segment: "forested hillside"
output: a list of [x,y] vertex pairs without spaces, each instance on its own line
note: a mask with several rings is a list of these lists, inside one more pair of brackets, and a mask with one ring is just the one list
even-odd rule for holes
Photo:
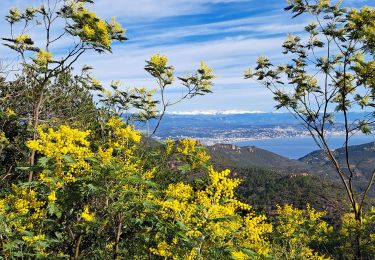
[[[355,183],[354,182],[355,187],[361,191],[364,191],[366,185],[371,177],[372,166],[375,164],[375,155],[374,142],[361,145],[351,146],[348,151],[351,159],[350,164],[353,169],[358,177]],[[306,163],[311,166],[313,171],[318,175],[326,177],[329,179],[336,179],[335,172],[333,167],[325,157],[324,153],[321,151],[317,151],[303,157],[299,161]],[[345,148],[339,148],[334,151],[336,157],[338,161],[341,165],[345,165],[346,155],[345,157],[346,152]],[[375,189],[373,186],[369,193],[373,195],[375,194]]]
[[288,174],[294,173],[297,174],[308,174],[310,171],[310,166],[302,162],[296,160],[292,160],[284,157],[262,149],[253,146],[249,147],[241,147],[233,145],[218,144],[207,148],[214,162],[220,165],[228,167],[234,166],[243,167],[254,167],[270,169],[280,172]]

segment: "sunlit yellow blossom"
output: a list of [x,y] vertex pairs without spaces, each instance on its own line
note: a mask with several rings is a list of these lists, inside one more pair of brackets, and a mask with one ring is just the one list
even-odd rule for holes
[[206,64],[205,62],[201,61],[200,67],[200,71],[201,69],[204,73],[204,74],[213,76],[214,75],[213,73],[213,69]]
[[38,177],[39,181],[42,183],[49,185],[52,185],[50,184],[54,181],[47,175],[46,171],[44,171],[40,173]]
[[107,26],[105,22],[106,21],[101,20],[99,21],[98,21],[96,25],[99,30],[102,31],[107,31]]
[[22,215],[24,215],[28,213],[29,211],[29,207],[30,207],[29,203],[30,202],[24,199],[17,199],[14,204],[15,209]]
[[114,19],[108,24],[105,20],[101,19],[93,12],[85,8],[82,3],[71,2],[70,8],[72,9],[73,14],[72,18],[77,22],[77,26],[81,26],[81,29],[78,34],[80,37],[86,41],[101,45],[105,48],[109,49],[112,42],[113,35],[123,34],[125,31]]
[[198,70],[202,76],[202,79],[199,87],[201,91],[206,92],[210,92],[213,84],[212,81],[213,78],[215,78],[215,74],[213,73],[213,69],[207,65],[207,64],[202,61],[200,65],[200,69]]
[[[203,247],[215,245],[223,248],[236,246],[240,248],[249,249],[262,256],[267,256],[270,252],[270,247],[267,237],[272,230],[272,225],[266,222],[266,217],[261,215],[255,215],[251,210],[250,206],[237,200],[234,195],[234,190],[239,184],[239,180],[229,178],[230,170],[219,172],[215,171],[211,166],[208,170],[208,183],[203,189],[195,190],[188,184],[182,183],[170,184],[164,193],[166,199],[162,200],[155,198],[154,201],[160,206],[159,215],[162,219],[171,223],[177,222],[184,226],[187,237],[192,240],[198,243],[206,243]],[[175,240],[172,238],[170,242],[161,239],[159,248],[150,251],[161,256],[160,250],[166,254],[171,251],[175,253],[179,251],[179,245],[175,246]],[[184,259],[193,259],[198,252],[192,248],[191,250],[182,252],[180,257]],[[233,257],[244,257],[239,250]],[[245,211],[249,213],[243,217],[237,213]],[[188,146],[187,150],[192,149],[188,144],[183,147]]]
[[125,124],[120,118],[116,117],[112,117],[107,121],[106,125],[112,128],[115,128],[124,126]]
[[155,65],[161,67],[165,67],[168,61],[168,60],[167,56],[163,55],[162,55],[159,53],[155,54],[150,57],[150,62]]
[[[26,144],[29,149],[35,150],[47,157],[48,157],[56,161],[62,167],[64,164],[64,156],[71,156],[74,160],[73,162],[68,164],[69,172],[71,174],[77,174],[86,169],[90,169],[90,165],[85,161],[93,155],[89,147],[90,143],[86,139],[90,133],[89,131],[81,131],[77,129],[73,129],[68,126],[61,125],[57,131],[51,128],[45,131],[41,128],[38,129],[39,139],[28,141]],[[56,171],[58,172],[64,170],[61,169]]]
[[184,201],[187,201],[192,196],[193,192],[193,190],[191,186],[183,183],[178,183],[174,185],[170,185],[165,192],[167,197],[174,198]]
[[154,248],[150,248],[150,250],[153,254],[164,257],[168,257],[172,255],[171,248],[168,244],[167,242],[163,241],[158,244],[156,249]]
[[63,181],[65,181],[67,183],[72,183],[76,181],[76,178],[70,173],[68,173],[63,176]]
[[165,144],[165,155],[168,156],[172,153],[174,146],[175,143],[174,142],[171,138],[168,137],[164,142]]
[[307,209],[305,210],[295,208],[291,205],[288,204],[283,207],[277,206],[278,222],[275,228],[276,233],[282,238],[282,249],[276,251],[277,256],[282,258],[288,256],[288,257],[308,259],[328,259],[315,252],[310,246],[311,241],[320,242],[327,238],[328,233],[332,232],[332,228],[326,222],[321,219],[325,214],[325,212],[319,212],[307,205]]
[[10,17],[9,17],[12,23],[13,22],[14,22],[19,20],[21,16],[20,12],[18,8],[13,8],[9,10]]
[[144,179],[149,180],[153,179],[154,175],[155,171],[156,173],[157,168],[155,167],[149,170],[144,172],[143,175]]
[[239,179],[234,179],[228,178],[230,171],[228,169],[221,172],[218,172],[213,169],[214,168],[210,166],[208,174],[210,178],[211,184],[208,188],[208,192],[209,192],[216,195],[219,199],[223,196],[231,198],[235,197],[234,196],[234,190],[240,183]]
[[15,111],[9,108],[8,107],[5,111],[5,115],[8,117],[16,116],[17,115]]
[[[369,6],[363,6],[359,11],[354,8],[348,13],[347,20],[348,20],[347,27],[355,32],[356,36],[360,38],[365,45],[374,46],[375,42],[375,9]],[[365,78],[372,78],[369,75]]]
[[53,58],[53,57],[52,53],[46,51],[42,49],[41,49],[38,54],[36,54],[35,58],[37,63],[42,66],[44,66],[51,62]]
[[122,28],[121,24],[116,21],[115,17],[112,17],[111,21],[109,25],[112,27],[113,31],[114,31],[118,33],[124,34],[125,33],[125,29],[123,28]]
[[115,243],[113,242],[109,242],[111,243],[106,244],[105,249],[109,251],[113,250],[113,249],[115,245]]
[[48,200],[51,202],[55,202],[57,200],[56,196],[56,192],[55,191],[51,191],[51,192],[48,197]]
[[89,208],[86,204],[84,207],[83,213],[82,211],[81,216],[85,221],[90,222],[94,220],[94,214],[89,212]]
[[195,151],[195,147],[197,143],[196,140],[187,138],[186,139],[182,139],[178,148],[177,149],[178,152],[182,154],[187,155],[193,153]]
[[32,237],[27,236],[23,236],[22,239],[29,245],[31,245],[39,241],[41,241],[45,239],[45,235],[43,234],[39,234],[41,235],[31,236]]
[[108,120],[108,121],[106,125],[112,128],[117,138],[116,140],[119,146],[120,145],[126,145],[127,142],[130,142],[139,143],[141,139],[141,135],[139,132],[135,131],[133,127],[129,125],[125,125],[125,123],[119,118],[113,117]]
[[14,39],[17,41],[17,42],[23,44],[21,43],[25,43],[26,40],[30,39],[30,36],[26,34],[21,34],[19,35]]
[[96,86],[101,86],[101,83],[98,79],[94,78],[92,80],[92,84]]
[[6,203],[5,199],[0,199],[0,214],[3,214],[5,211]]
[[95,30],[92,28],[87,24],[86,23],[83,27],[83,32],[86,37],[90,38],[95,35]]
[[238,260],[245,260],[250,259],[250,257],[242,252],[240,251],[233,251],[232,250],[231,255],[233,258],[233,259]]
[[111,159],[112,161],[113,148],[108,148],[107,150],[103,150],[101,146],[98,151],[98,155],[100,156],[104,164],[110,163]]
[[[6,136],[4,132],[0,130],[0,145],[7,145],[9,144],[9,141]],[[1,149],[1,146],[0,147]]]
[[134,131],[133,127],[132,127],[128,125],[129,126],[127,126],[123,128],[119,128],[115,130],[116,135],[121,138],[126,139],[132,142],[138,143],[140,141],[141,137],[140,133]]
[[192,169],[195,169],[201,166],[206,164],[209,161],[210,157],[204,148],[197,145],[198,144],[196,140],[188,138],[179,141],[179,143],[177,147],[177,152],[181,154],[183,159],[188,163],[191,165]]
[[19,187],[15,185],[12,185],[12,192],[10,193],[4,198],[0,200],[0,210],[1,214],[5,217],[8,227],[13,229],[18,232],[23,232],[31,229],[35,227],[40,227],[42,223],[40,221],[46,217],[46,212],[44,208],[44,202],[38,200],[36,191],[33,189],[25,187]]

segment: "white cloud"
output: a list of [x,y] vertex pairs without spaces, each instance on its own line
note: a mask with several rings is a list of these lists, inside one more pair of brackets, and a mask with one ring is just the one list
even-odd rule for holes
[[267,15],[265,16],[261,16],[239,19],[232,20],[221,22],[212,23],[189,26],[178,27],[168,31],[149,35],[141,36],[143,37],[132,39],[138,41],[150,41],[157,42],[158,40],[164,41],[170,39],[174,40],[185,37],[194,36],[205,36],[217,34],[224,35],[228,33],[234,33],[245,34],[253,33],[256,37],[277,34],[284,34],[302,31],[304,29],[305,23],[290,24],[288,21],[275,23],[266,21],[276,21],[285,18],[280,15]]
[[[132,25],[139,35],[122,44],[116,44],[112,54],[98,55],[92,52],[82,57],[76,68],[84,64],[94,65],[94,72],[97,78],[105,83],[118,79],[124,81],[126,86],[144,86],[155,87],[155,82],[144,70],[144,62],[150,55],[159,51],[169,57],[171,64],[175,66],[178,75],[193,71],[199,66],[199,62],[203,60],[214,69],[217,75],[213,94],[191,100],[174,108],[175,111],[181,111],[201,109],[218,110],[240,110],[244,111],[259,110],[269,111],[273,107],[274,102],[268,92],[251,81],[243,79],[243,71],[249,67],[253,67],[257,56],[265,54],[275,61],[282,62],[281,47],[284,37],[275,35],[301,31],[305,23],[300,19],[306,19],[301,17],[290,22],[290,14],[276,10],[268,10],[262,14],[255,13],[243,18],[234,18],[230,20],[209,22],[193,25],[181,25],[176,18],[176,24],[167,28],[159,28],[154,25],[161,18],[200,14],[214,15],[210,12],[213,5],[223,3],[241,2],[245,5],[253,0],[140,0],[136,1],[114,0],[96,0],[93,9],[106,18],[117,16],[119,20]],[[23,7],[27,5],[39,5],[42,0],[0,0],[0,16],[4,17],[8,9],[13,6]],[[0,25],[0,37],[6,35],[10,29],[3,21]],[[180,94],[179,88],[171,88],[169,94],[172,98],[178,98]],[[7,48],[0,47],[0,55],[4,57],[10,54]],[[69,39],[58,44],[57,48],[62,49],[69,44]],[[183,42],[184,37],[197,37],[197,41]],[[42,35],[35,35],[36,42],[40,42]],[[274,0],[266,3],[274,2],[280,4],[278,0]],[[208,36],[216,35],[214,39]]]
[[257,56],[266,53],[274,57],[278,56],[281,50],[280,45],[284,38],[268,39],[258,39],[246,38],[244,39],[226,39],[199,43],[179,44],[164,46],[158,46],[145,48],[137,45],[128,45],[125,43],[114,50],[114,54],[100,55],[96,55],[92,57],[86,56],[79,62],[82,64],[92,64],[99,79],[105,80],[118,79],[124,80],[131,85],[148,85],[152,82],[144,70],[145,60],[158,51],[168,56],[171,64],[175,66],[178,74],[184,74],[188,72],[192,72],[199,66],[199,62],[203,60],[209,65],[214,68],[215,72],[218,76],[215,82],[218,84],[243,84],[244,82],[242,74],[245,69],[254,63]]
[[[110,1],[106,0],[97,0],[94,9],[100,14],[107,17],[113,16],[126,18],[134,20],[153,20],[160,18],[190,14],[199,14],[207,12],[209,9],[209,4],[229,3],[238,2],[249,2],[249,0],[156,0],[139,0],[135,1],[113,0]],[[114,6],[117,8],[109,8]]]

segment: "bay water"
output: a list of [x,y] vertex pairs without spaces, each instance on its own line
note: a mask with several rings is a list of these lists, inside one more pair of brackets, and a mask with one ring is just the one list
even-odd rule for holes
[[[308,136],[304,137],[299,137],[277,138],[268,139],[237,142],[233,143],[234,145],[241,146],[255,146],[272,152],[283,156],[292,159],[298,159],[314,151],[319,149],[312,137]],[[358,145],[375,141],[375,135],[355,135],[350,138],[349,145]],[[327,137],[328,142],[332,150],[343,147],[345,140],[345,136],[335,136],[337,135]]]

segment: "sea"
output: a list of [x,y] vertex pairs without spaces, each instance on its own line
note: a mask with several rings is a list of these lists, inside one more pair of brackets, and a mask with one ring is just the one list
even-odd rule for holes
[[[310,136],[300,137],[277,137],[270,139],[256,139],[256,134],[259,132],[265,133],[270,132],[270,136],[278,134],[277,130],[272,132],[275,127],[284,129],[291,128],[297,132],[302,129],[305,130],[295,118],[289,113],[264,113],[260,112],[238,113],[235,111],[208,112],[204,113],[194,111],[189,113],[182,113],[166,114],[156,136],[162,140],[168,137],[175,139],[179,139],[187,137],[195,138],[201,140],[214,140],[216,139],[225,143],[230,139],[235,140],[237,136],[242,139],[247,138],[252,138],[255,140],[247,141],[233,141],[232,143],[239,146],[255,146],[275,153],[291,159],[298,159],[314,151],[319,149],[318,147]],[[358,135],[350,137],[349,145],[357,145],[375,141],[375,135]],[[342,147],[344,143],[344,136],[333,135],[327,138],[332,150]],[[368,112],[357,113],[353,112],[347,114],[350,122],[363,118],[368,115]],[[337,114],[335,118],[335,126],[338,127],[343,123],[344,118],[343,114]],[[150,121],[151,130],[156,125],[157,121]]]
[[[288,158],[291,159],[298,159],[316,150],[319,150],[319,148],[311,136],[307,136],[305,137],[276,138],[268,139],[258,140],[238,142],[233,143],[234,145],[241,146],[255,146],[259,148],[264,149]],[[358,145],[367,143],[375,141],[375,135],[355,135],[350,138],[349,145]],[[345,136],[338,136],[336,135],[327,137],[328,142],[332,150],[343,147],[345,140]]]

